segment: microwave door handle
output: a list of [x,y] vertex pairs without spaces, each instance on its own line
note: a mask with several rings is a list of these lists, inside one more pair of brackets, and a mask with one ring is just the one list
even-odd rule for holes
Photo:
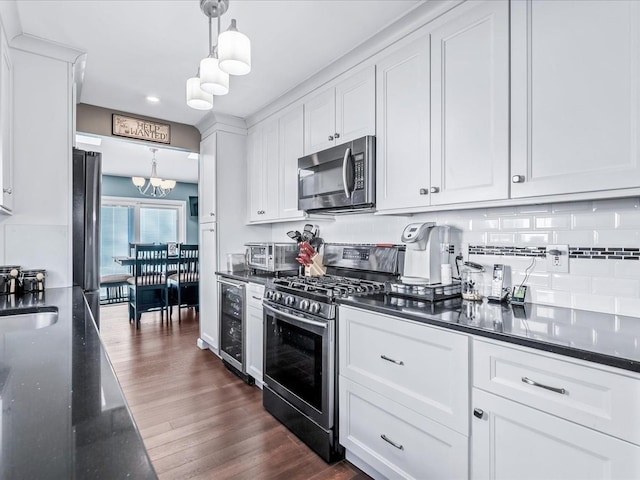
[[351,152],[350,146],[345,151],[343,161],[342,172],[342,176],[344,191],[347,198],[351,198],[352,193],[349,189],[347,182],[347,167]]

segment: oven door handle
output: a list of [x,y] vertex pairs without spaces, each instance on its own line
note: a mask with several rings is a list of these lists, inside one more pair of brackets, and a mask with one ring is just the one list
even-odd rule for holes
[[349,189],[349,185],[347,183],[347,167],[348,163],[351,153],[351,149],[349,146],[345,151],[343,161],[342,172],[342,176],[344,191],[347,198],[351,198],[352,193]]
[[327,327],[327,323],[320,322],[312,320],[307,319],[303,317],[299,317],[279,310],[272,307],[264,302],[263,303],[263,307],[268,310],[277,315],[284,317],[284,318],[297,323],[305,324],[326,329]]

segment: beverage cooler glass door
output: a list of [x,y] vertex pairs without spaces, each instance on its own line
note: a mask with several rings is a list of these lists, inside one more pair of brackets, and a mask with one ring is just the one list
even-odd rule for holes
[[333,427],[333,407],[335,358],[334,349],[334,321],[306,318],[281,311],[264,303],[265,333],[265,383],[268,387],[322,427],[329,429]]
[[218,280],[219,290],[220,326],[220,349],[222,358],[226,360],[232,365],[240,371],[244,373],[245,356],[244,339],[245,317],[245,285]]

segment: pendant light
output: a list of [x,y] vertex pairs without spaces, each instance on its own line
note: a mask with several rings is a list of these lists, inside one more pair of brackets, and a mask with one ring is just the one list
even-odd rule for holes
[[[187,80],[187,105],[195,109],[208,110],[213,107],[213,95],[226,95],[229,91],[229,74],[242,75],[249,73],[251,66],[250,42],[247,36],[237,31],[235,18],[231,21],[231,25],[227,31],[220,33],[220,18],[228,10],[229,0],[200,0],[200,7],[202,11],[209,20],[209,40],[208,49],[209,55],[200,61],[198,75]],[[217,29],[216,44],[213,43],[212,30],[212,18],[217,18]]]

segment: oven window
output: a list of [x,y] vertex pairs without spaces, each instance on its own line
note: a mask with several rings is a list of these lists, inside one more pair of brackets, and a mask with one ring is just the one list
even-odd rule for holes
[[334,194],[344,192],[344,186],[342,176],[342,171],[343,157],[335,160],[318,165],[301,169],[299,175],[299,198],[309,198],[318,195],[323,195]]
[[265,371],[271,378],[318,410],[322,412],[322,374],[323,352],[323,340],[322,336],[280,320],[271,316],[267,316],[267,327],[265,360],[266,364]]

